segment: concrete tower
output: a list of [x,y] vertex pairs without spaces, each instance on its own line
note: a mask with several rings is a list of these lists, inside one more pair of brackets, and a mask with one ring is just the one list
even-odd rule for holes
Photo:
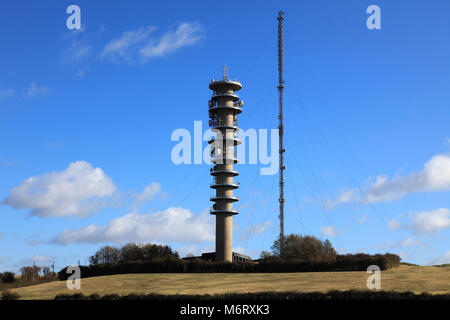
[[216,190],[216,195],[209,199],[215,202],[212,207],[210,213],[216,215],[216,244],[215,261],[227,261],[231,262],[233,259],[232,246],[232,223],[233,215],[238,214],[237,210],[233,210],[233,202],[238,201],[238,197],[233,195],[233,190],[238,188],[238,184],[233,181],[233,177],[237,176],[238,172],[233,169],[233,164],[236,164],[238,161],[235,155],[235,146],[241,143],[237,137],[238,130],[237,123],[237,114],[241,114],[243,101],[234,93],[242,88],[241,83],[235,80],[228,80],[228,71],[225,66],[222,80],[212,80],[209,87],[213,92],[209,105],[209,124],[212,130],[216,133],[216,137],[210,140],[211,148],[211,162],[215,165],[210,169],[210,173],[214,178],[211,188]]

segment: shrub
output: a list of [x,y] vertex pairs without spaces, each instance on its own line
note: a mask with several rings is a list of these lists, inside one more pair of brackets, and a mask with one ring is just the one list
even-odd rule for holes
[[56,295],[54,299],[57,300],[86,300],[87,298],[84,294],[80,293],[76,293],[71,295],[69,294],[60,294]]
[[111,295],[106,295],[101,298],[103,300],[120,300],[120,296],[117,294],[109,294]]
[[101,298],[101,296],[99,294],[95,293],[93,294],[92,294],[87,298],[90,300],[100,300]]
[[1,274],[0,275],[2,282],[7,283],[13,283],[15,280],[15,274],[12,272],[3,272],[5,273]]
[[[439,294],[431,295],[427,293],[416,294],[412,292],[382,291],[369,291],[351,290],[343,291],[333,290],[326,293],[320,292],[266,292],[244,293],[228,293],[209,295],[181,295],[177,294],[167,295],[153,293],[145,295],[132,294],[120,296],[116,294],[106,295],[99,299],[104,300],[174,300],[178,301],[183,300],[189,301],[196,300],[256,300],[260,301],[269,300],[291,300],[324,301],[337,300],[341,301],[370,300],[446,300],[450,299],[450,294]],[[56,296],[55,299],[60,300],[86,300],[90,298],[80,294],[70,295],[66,294]]]
[[20,298],[20,295],[16,293],[13,293],[9,291],[5,291],[2,293],[1,300],[16,300]]

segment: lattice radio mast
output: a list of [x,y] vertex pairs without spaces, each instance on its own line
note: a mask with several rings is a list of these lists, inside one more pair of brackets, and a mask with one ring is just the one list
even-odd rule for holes
[[279,167],[280,173],[279,177],[280,195],[279,199],[280,207],[279,217],[280,221],[280,255],[283,251],[284,239],[284,205],[285,201],[284,194],[284,172],[285,168],[284,163],[284,154],[285,150],[283,144],[283,136],[284,132],[283,119],[283,91],[284,87],[283,72],[283,24],[284,18],[283,16],[284,12],[280,10],[277,18],[278,22],[278,64],[279,82],[277,87],[279,94],[279,162]]

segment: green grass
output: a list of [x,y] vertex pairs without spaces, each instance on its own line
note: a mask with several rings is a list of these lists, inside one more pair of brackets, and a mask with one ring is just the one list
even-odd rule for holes
[[[80,292],[86,295],[97,293],[101,295],[112,294],[126,295],[131,293],[142,294],[154,293],[163,294],[208,294],[256,292],[273,291],[280,292],[287,291],[306,292],[338,290],[367,290],[366,283],[367,279],[370,275],[365,272],[317,272],[313,273],[207,273],[184,273],[144,274],[130,274],[94,277],[81,280],[81,290],[67,290],[65,281],[58,281],[14,289],[10,290],[19,294],[22,299],[53,299],[56,294],[72,294]],[[387,291],[411,291],[417,293],[427,292],[433,294],[450,293],[450,266],[430,267],[400,265],[396,268],[381,272],[381,289]]]

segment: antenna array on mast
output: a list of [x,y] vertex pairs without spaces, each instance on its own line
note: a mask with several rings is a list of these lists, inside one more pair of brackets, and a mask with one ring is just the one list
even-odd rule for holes
[[277,18],[278,22],[278,63],[279,83],[277,87],[279,92],[279,159],[280,180],[279,178],[280,194],[279,200],[280,206],[280,211],[279,215],[280,223],[280,255],[283,251],[284,239],[284,205],[285,201],[284,194],[284,172],[285,168],[284,163],[284,154],[285,150],[283,144],[283,136],[284,132],[283,119],[283,91],[284,87],[283,72],[283,23],[284,19],[283,14],[285,13],[279,10],[279,14]]

